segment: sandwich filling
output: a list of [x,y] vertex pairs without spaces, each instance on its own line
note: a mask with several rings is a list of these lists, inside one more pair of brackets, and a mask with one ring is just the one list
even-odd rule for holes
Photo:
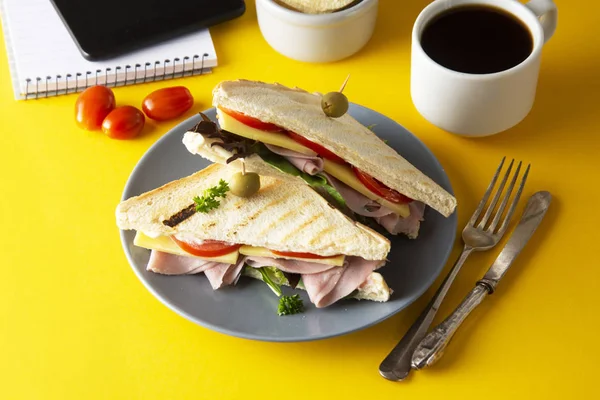
[[218,108],[217,110],[221,131],[214,133],[218,128],[207,126],[214,123],[204,120],[194,128],[193,132],[202,134],[202,143],[195,142],[189,137],[184,137],[184,143],[190,151],[199,146],[220,146],[234,154],[227,162],[254,154],[281,172],[300,177],[336,207],[358,221],[367,224],[370,217],[392,234],[404,234],[411,238],[417,237],[425,206],[422,202],[415,201],[388,187],[374,178],[348,163],[329,150],[299,135],[270,123],[264,123],[256,119],[237,112]]
[[[272,250],[237,244],[213,241],[197,241],[190,237],[172,236],[161,236],[153,238],[138,231],[134,240],[134,245],[152,250],[147,267],[148,271],[168,275],[184,275],[204,273],[214,290],[231,285],[235,285],[242,274],[261,279],[263,275],[257,271],[261,269],[273,279],[282,284],[301,288],[306,290],[312,303],[319,308],[328,306],[347,296],[365,298],[364,289],[370,281],[381,277],[373,276],[374,271],[385,264],[385,260],[366,260],[360,257],[343,255],[327,257],[306,253],[279,252]],[[379,302],[388,300],[380,297]]]

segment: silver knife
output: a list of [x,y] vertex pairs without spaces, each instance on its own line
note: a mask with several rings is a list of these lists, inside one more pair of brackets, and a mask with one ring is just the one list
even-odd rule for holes
[[412,361],[412,368],[421,369],[432,365],[441,358],[444,350],[457,330],[473,309],[477,307],[488,294],[492,294],[496,289],[498,283],[531,237],[542,220],[550,204],[552,196],[548,191],[542,191],[534,194],[529,200],[518,224],[507,243],[482,279],[478,281],[476,285],[454,312],[428,334],[420,343],[413,354]]

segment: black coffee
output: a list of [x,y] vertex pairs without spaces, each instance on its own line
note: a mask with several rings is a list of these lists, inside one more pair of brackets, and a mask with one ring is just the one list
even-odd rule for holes
[[504,11],[493,7],[472,5],[453,8],[441,14],[426,25],[422,33],[421,44],[427,55],[437,63],[447,68],[460,72],[476,74],[494,73],[512,68],[526,59],[533,50],[533,41],[530,31],[520,20]]

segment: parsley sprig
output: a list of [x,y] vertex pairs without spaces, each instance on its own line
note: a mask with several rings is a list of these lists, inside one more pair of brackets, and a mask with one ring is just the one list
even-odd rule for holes
[[217,200],[217,198],[226,198],[226,192],[230,190],[228,183],[222,179],[220,179],[218,186],[214,186],[210,188],[204,190],[203,195],[194,197],[195,208],[197,212],[206,213],[212,209],[217,208],[220,204],[220,200]]
[[278,312],[277,310],[279,316],[287,315],[291,315],[304,312],[304,307],[303,302],[298,294],[293,294],[295,295],[289,296],[284,295],[280,297],[280,300],[278,306]]

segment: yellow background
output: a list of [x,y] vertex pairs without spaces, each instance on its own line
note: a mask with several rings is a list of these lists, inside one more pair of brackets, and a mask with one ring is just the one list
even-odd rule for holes
[[[123,254],[113,213],[130,172],[147,149],[178,121],[148,125],[140,139],[120,142],[76,128],[72,114],[76,95],[23,102],[14,101],[4,46],[0,50],[0,222],[0,399],[152,399],[305,398],[309,399],[508,398],[593,398],[597,384],[600,272],[598,252],[600,144],[600,29],[598,22],[600,7],[596,1],[559,2],[559,30],[544,49],[537,99],[532,113],[518,126],[493,138],[465,139],[444,132],[428,123],[415,111],[409,96],[410,30],[415,17],[428,2],[419,0],[382,0],[375,35],[365,49],[352,58],[332,64],[312,65],[288,60],[271,49],[259,34],[253,1],[243,17],[211,29],[220,64],[211,75],[115,89],[118,104],[138,104],[153,89],[182,83],[192,90],[197,104],[183,119],[210,106],[212,88],[219,80],[239,78],[261,79],[321,91],[335,90],[348,73],[353,74],[345,92],[350,99],[395,119],[423,140],[447,169],[459,201],[459,228],[465,225],[501,156],[514,157],[533,164],[525,195],[548,189],[555,197],[545,221],[497,290],[463,325],[441,362],[431,370],[415,373],[408,383],[391,383],[379,377],[376,367],[420,312],[434,288],[405,311],[376,326],[344,337],[308,343],[272,344],[229,337],[198,326],[176,315],[156,300],[135,277]],[[437,322],[456,306],[498,253],[499,249],[471,256],[438,315]],[[458,254],[460,243],[456,244],[450,263]]]

